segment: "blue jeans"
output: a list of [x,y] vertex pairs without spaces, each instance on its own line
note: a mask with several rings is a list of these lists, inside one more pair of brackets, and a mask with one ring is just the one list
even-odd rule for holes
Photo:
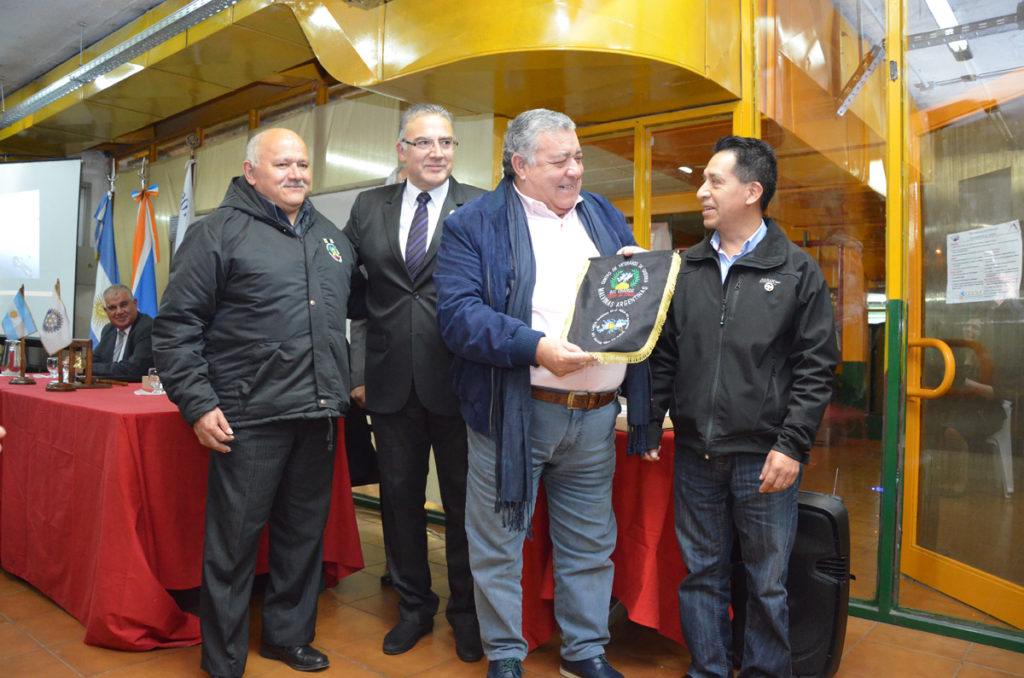
[[[553,546],[554,590],[554,612],[561,631],[561,657],[572,662],[601,655],[609,639],[608,616],[614,569],[610,557],[616,542],[616,527],[611,500],[612,480],[615,468],[614,423],[620,408],[617,401],[592,411],[569,410],[561,405],[532,400],[531,441],[534,497],[540,480],[544,481],[549,512],[549,528]],[[469,460],[467,483],[466,529],[475,588],[475,600],[484,649],[489,659],[525,658],[529,648],[522,634],[522,549],[525,533],[508,531],[495,511],[495,445],[493,439],[468,428]],[[529,506],[527,515],[532,516],[534,505]]]
[[748,596],[743,662],[739,677],[789,678],[792,674],[786,583],[789,559],[797,529],[799,478],[789,489],[774,493],[759,493],[759,475],[765,461],[765,454],[738,454],[709,458],[680,450],[675,457],[674,489],[677,538],[688,573],[679,587],[680,616],[683,635],[692,657],[688,674],[694,678],[724,678],[732,675],[732,636],[728,607],[730,603],[730,566],[734,526],[738,537],[747,576]]

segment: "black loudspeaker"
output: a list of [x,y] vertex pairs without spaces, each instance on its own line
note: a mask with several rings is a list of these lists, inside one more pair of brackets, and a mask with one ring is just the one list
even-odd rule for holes
[[[790,560],[787,582],[791,645],[794,676],[802,678],[828,678],[837,673],[843,651],[848,611],[850,571],[849,515],[840,497],[815,492],[799,491],[798,530]],[[744,644],[745,606],[747,597],[746,576],[738,546],[734,548],[732,575],[733,636],[734,665],[740,666]]]

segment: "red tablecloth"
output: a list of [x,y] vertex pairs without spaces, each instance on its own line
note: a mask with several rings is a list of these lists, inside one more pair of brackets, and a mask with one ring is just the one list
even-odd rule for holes
[[[613,505],[618,527],[617,545],[611,557],[616,567],[612,593],[625,607],[630,619],[678,642],[683,642],[679,619],[677,589],[685,573],[674,531],[672,480],[674,441],[672,433],[668,430],[663,437],[659,462],[651,463],[625,455],[626,435],[619,431],[616,437],[617,466],[613,484]],[[523,633],[531,649],[544,643],[557,632],[553,611],[553,574],[546,502],[541,491],[533,519],[533,538],[524,544],[523,589]]]
[[[0,454],[2,510],[0,514],[0,560],[5,570],[28,581],[86,626],[85,643],[120,649],[136,650],[197,644],[200,640],[198,618],[181,610],[165,589],[189,589],[200,585],[208,451],[200,447],[193,433],[166,396],[134,395],[137,385],[63,393],[44,391],[45,378],[34,386],[10,386],[6,377],[0,384],[0,421],[8,432]],[[325,571],[329,586],[363,565],[341,432],[335,469],[331,510],[324,542]],[[266,570],[265,533],[258,568]]]

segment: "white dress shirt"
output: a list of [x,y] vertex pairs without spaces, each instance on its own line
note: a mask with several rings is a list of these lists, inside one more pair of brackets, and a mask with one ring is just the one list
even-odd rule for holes
[[[543,203],[526,196],[516,190],[525,209],[536,266],[536,282],[533,295],[531,327],[554,339],[560,339],[575,302],[578,278],[589,258],[600,255],[581,221],[575,206],[560,218]],[[619,388],[625,376],[626,366],[621,364],[603,365],[595,363],[560,378],[541,366],[531,367],[531,384],[545,388],[567,391],[607,392]]]

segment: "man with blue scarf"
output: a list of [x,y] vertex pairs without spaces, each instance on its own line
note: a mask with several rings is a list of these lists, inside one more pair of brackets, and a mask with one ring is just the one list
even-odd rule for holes
[[629,400],[630,452],[643,453],[650,402],[650,381],[646,365],[600,365],[593,356],[559,337],[575,302],[577,277],[589,257],[639,252],[625,217],[602,196],[582,191],[582,152],[573,121],[562,113],[536,108],[513,119],[503,141],[503,179],[495,190],[477,198],[446,219],[435,275],[438,291],[438,318],[443,338],[454,354],[453,381],[467,426],[469,450],[466,523],[477,610],[484,650],[490,660],[487,678],[519,678],[528,646],[522,635],[522,544],[530,523],[539,481],[545,482],[553,547],[556,617],[561,630],[561,674],[570,678],[622,678],[605,658],[616,529],[610,494],[615,466],[614,423],[620,409],[618,395],[621,387]]

